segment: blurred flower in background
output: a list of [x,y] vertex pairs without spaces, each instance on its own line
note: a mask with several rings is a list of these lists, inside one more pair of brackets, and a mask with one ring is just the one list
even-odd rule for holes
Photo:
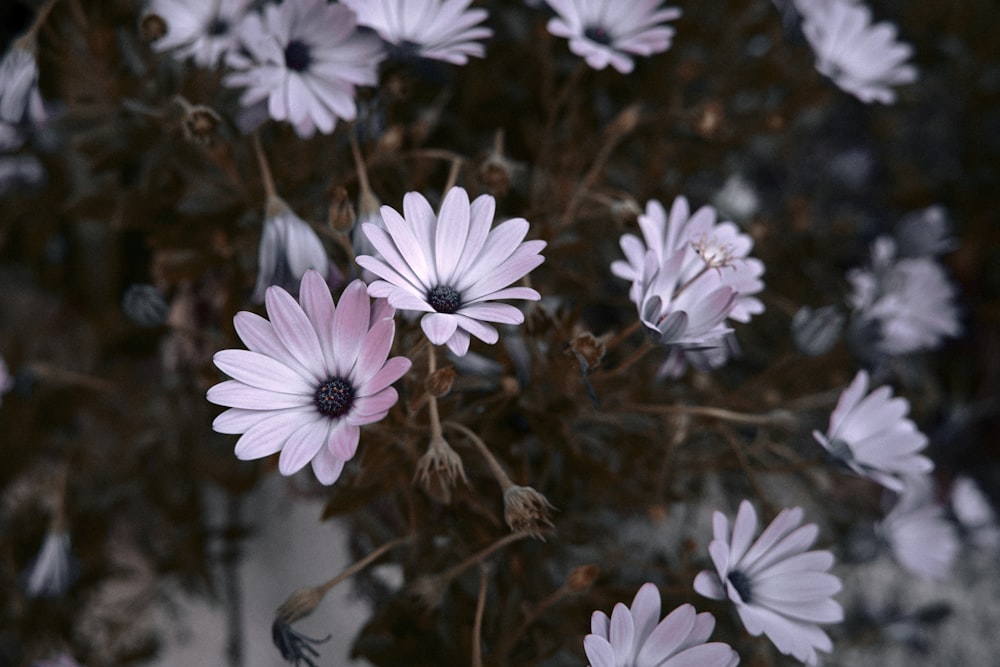
[[179,59],[191,58],[199,67],[214,68],[238,43],[236,28],[247,12],[254,0],[151,0],[142,21],[147,24],[157,21],[162,22],[163,35],[152,42],[153,48],[159,52],[170,52]]
[[271,286],[280,286],[290,293],[298,293],[301,279],[309,269],[316,270],[330,284],[339,283],[342,277],[329,258],[321,240],[309,224],[297,216],[283,200],[276,196],[268,200],[265,219],[258,252],[258,272],[252,298],[257,303],[263,303],[266,290]]
[[935,498],[935,485],[931,476],[923,475],[909,478],[892,509],[877,526],[877,532],[888,544],[892,554],[899,564],[909,572],[928,579],[943,579],[949,575],[959,550],[959,542],[955,528],[946,518],[944,508]]
[[69,533],[62,530],[50,530],[46,534],[43,544],[38,554],[26,571],[24,584],[27,595],[32,598],[56,598],[64,596],[78,576],[78,565],[72,553]]

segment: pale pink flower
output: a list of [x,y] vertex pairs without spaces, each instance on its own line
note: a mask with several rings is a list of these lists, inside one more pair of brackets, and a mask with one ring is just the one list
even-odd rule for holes
[[905,477],[927,473],[933,470],[933,462],[919,453],[929,441],[906,416],[910,406],[906,399],[892,396],[891,387],[882,386],[867,394],[869,380],[867,372],[860,370],[849,387],[842,393],[830,418],[829,428],[825,434],[815,430],[812,435],[827,451],[857,474],[877,482],[894,491],[902,491]]
[[380,256],[358,256],[358,264],[382,278],[369,284],[369,293],[375,297],[385,297],[394,308],[426,313],[421,318],[421,328],[434,345],[446,344],[455,355],[462,356],[469,350],[470,334],[489,344],[497,343],[498,331],[488,323],[519,324],[524,320],[523,312],[511,305],[495,302],[500,299],[539,300],[539,292],[527,287],[508,287],[545,261],[539,253],[547,245],[541,240],[523,241],[530,225],[522,218],[509,219],[491,230],[495,209],[495,199],[489,195],[481,195],[471,202],[464,188],[455,187],[448,191],[437,216],[424,196],[414,192],[406,193],[403,202],[403,216],[387,205],[380,208],[385,228],[371,223],[364,224],[363,229]]
[[623,74],[630,73],[635,66],[631,55],[649,56],[669,49],[675,30],[664,23],[679,18],[682,11],[673,7],[661,7],[662,0],[632,0],[628,2],[617,0],[547,0],[557,16],[549,20],[547,27],[550,34],[568,39],[570,50],[575,54],[584,58],[591,68],[601,70],[610,65]]
[[784,509],[755,541],[757,517],[751,504],[745,500],[741,503],[731,534],[727,517],[720,512],[715,512],[713,522],[714,539],[708,547],[716,571],[705,570],[699,573],[694,582],[695,590],[708,598],[732,601],[748,633],[755,636],[766,634],[778,650],[810,665],[818,664],[817,650],[831,652],[833,647],[829,636],[818,625],[843,621],[843,609],[832,597],[842,588],[840,578],[828,572],[834,562],[834,554],[825,550],[808,550],[817,539],[818,529],[815,524],[802,525],[803,513],[802,508]]
[[230,349],[216,353],[214,363],[233,378],[211,387],[206,395],[211,402],[231,408],[214,419],[213,428],[220,433],[241,434],[234,453],[242,460],[258,459],[280,452],[279,472],[291,476],[310,462],[318,481],[327,485],[334,483],[357,450],[361,426],[383,419],[399,397],[390,385],[406,373],[412,362],[404,357],[388,357],[395,331],[391,308],[382,302],[371,303],[361,280],[349,284],[336,305],[322,276],[314,270],[306,271],[301,283],[299,304],[284,288],[272,287],[265,292],[265,303],[271,322],[250,312],[240,312],[233,318],[236,331],[249,350]]
[[584,648],[592,667],[721,667],[735,667],[739,662],[739,656],[728,644],[717,642],[706,643],[715,625],[715,619],[709,612],[697,613],[691,604],[681,605],[660,621],[661,600],[657,586],[647,582],[638,590],[630,608],[621,603],[616,604],[610,618],[604,612],[594,611],[591,621],[591,633],[584,639]]

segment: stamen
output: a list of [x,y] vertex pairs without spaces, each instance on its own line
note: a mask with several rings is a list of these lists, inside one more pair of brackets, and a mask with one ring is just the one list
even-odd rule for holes
[[452,287],[443,285],[439,285],[431,289],[427,295],[428,303],[439,313],[451,314],[456,312],[461,306],[461,298],[458,292]]
[[339,417],[347,413],[353,405],[354,389],[350,382],[338,377],[329,379],[319,385],[315,392],[314,401],[318,411],[331,419]]
[[604,27],[600,26],[589,26],[584,31],[584,36],[594,42],[606,46],[611,44],[612,40],[610,35]]
[[737,592],[744,603],[751,603],[751,581],[747,575],[738,570],[734,570],[729,573],[727,578]]
[[312,60],[310,46],[299,40],[291,40],[284,50],[285,66],[294,71],[299,72],[307,70],[311,64]]

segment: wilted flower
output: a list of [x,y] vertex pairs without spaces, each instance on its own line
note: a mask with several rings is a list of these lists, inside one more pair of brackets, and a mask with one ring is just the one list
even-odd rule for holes
[[847,0],[798,0],[796,4],[803,16],[802,31],[815,52],[817,70],[834,81],[837,86],[866,103],[877,102],[891,104],[897,98],[893,86],[912,82],[917,79],[917,69],[905,62],[913,52],[909,45],[896,41],[897,29],[892,23],[884,22],[873,25],[871,11],[864,4]]
[[530,225],[522,218],[509,219],[491,230],[495,209],[495,199],[489,195],[480,195],[471,204],[464,188],[454,187],[446,195],[439,214],[435,215],[428,201],[419,193],[411,192],[404,195],[403,208],[405,217],[387,205],[381,208],[385,229],[368,222],[362,228],[381,256],[358,256],[357,263],[382,278],[370,284],[369,293],[376,297],[385,297],[394,308],[423,312],[420,326],[434,345],[446,344],[455,355],[464,356],[469,348],[470,334],[489,344],[497,343],[499,336],[495,328],[487,323],[520,324],[525,319],[521,311],[511,305],[493,302],[499,299],[539,300],[538,292],[528,287],[507,287],[545,261],[539,253],[547,245],[541,240],[523,241]]
[[418,461],[414,478],[430,495],[446,505],[451,502],[451,490],[458,480],[468,483],[462,460],[460,456],[443,437],[432,437],[427,450]]
[[63,530],[50,530],[46,534],[41,550],[29,567],[25,576],[25,587],[27,595],[32,598],[55,598],[63,596],[76,579],[78,571],[78,566],[72,554],[69,534]]
[[887,386],[879,387],[866,396],[869,379],[866,371],[860,370],[849,387],[842,393],[832,414],[826,435],[814,430],[813,436],[827,451],[857,474],[873,480],[894,491],[902,491],[905,477],[927,473],[933,469],[933,462],[919,453],[927,444],[928,440],[906,416],[910,406],[906,399],[892,396],[892,389]]
[[220,433],[243,434],[236,445],[236,456],[244,461],[265,457],[280,451],[279,472],[291,476],[311,461],[314,473],[322,484],[333,484],[356,451],[362,425],[381,420],[398,399],[397,392],[390,385],[407,372],[412,362],[404,357],[388,357],[395,329],[391,310],[377,302],[373,310],[362,281],[356,280],[347,286],[337,306],[320,274],[311,270],[302,277],[299,304],[281,287],[268,288],[264,298],[270,322],[250,312],[239,312],[234,318],[235,329],[249,350],[223,350],[214,356],[215,365],[234,378],[211,387],[207,396],[211,402],[232,408],[217,416],[212,427]]
[[266,215],[258,253],[258,273],[252,298],[257,303],[263,302],[266,289],[273,285],[279,286],[291,293],[297,292],[300,280],[308,269],[317,270],[325,280],[330,281],[336,270],[328,256],[322,242],[310,225],[296,215],[282,199],[271,196],[266,207]]
[[811,356],[819,356],[829,351],[838,340],[846,317],[837,306],[829,305],[815,310],[807,306],[802,306],[794,315],[791,324],[792,336],[797,349],[804,354]]
[[320,655],[315,645],[323,643],[331,639],[332,635],[321,639],[312,638],[295,631],[288,622],[279,616],[272,622],[272,641],[284,659],[297,667],[300,663],[310,667],[318,667],[315,661]]
[[741,503],[731,534],[727,517],[720,512],[715,512],[713,522],[714,539],[708,548],[716,571],[700,571],[694,582],[695,590],[706,597],[733,602],[744,625],[751,635],[766,634],[780,651],[810,665],[818,664],[817,650],[829,652],[833,649],[831,639],[818,625],[843,621],[843,609],[831,597],[842,588],[840,579],[828,571],[834,563],[834,554],[825,550],[806,551],[816,540],[818,529],[815,524],[800,525],[804,516],[801,508],[784,509],[754,542],[758,519],[751,504],[745,500]]
[[697,613],[692,605],[685,603],[660,620],[661,601],[658,589],[653,583],[646,583],[639,589],[630,607],[617,602],[610,618],[604,612],[594,611],[591,621],[591,633],[584,639],[584,648],[592,667],[679,667],[683,666],[716,667],[733,667],[739,663],[739,655],[727,644],[719,642],[706,643],[715,625],[715,618],[709,612]]
[[30,106],[42,106],[37,84],[38,76],[38,67],[33,39],[26,43],[18,41],[9,49],[0,62],[0,121],[11,123],[21,122]]
[[902,492],[894,507],[877,527],[877,532],[886,540],[894,557],[904,569],[919,576],[930,579],[942,579],[948,575],[959,549],[958,537],[955,528],[946,518],[943,506],[934,500],[934,480],[927,475],[908,479]]
[[997,521],[997,517],[989,499],[982,491],[974,480],[964,475],[953,480],[949,497],[951,510],[966,538],[976,547],[993,552],[1000,551],[1000,526]]
[[235,47],[238,40],[235,29],[245,15],[252,0],[152,0],[148,6],[144,23],[149,24],[147,17],[157,17],[167,31],[151,44],[157,52],[173,51],[175,56],[181,59],[192,58],[197,65],[208,68],[215,67],[226,53]]
[[661,7],[662,0],[647,0],[624,3],[617,0],[547,0],[557,15],[549,20],[547,27],[550,34],[568,39],[570,48],[573,53],[584,58],[591,68],[601,70],[610,65],[620,73],[627,74],[633,70],[634,62],[630,55],[649,56],[669,49],[675,30],[663,23],[677,18],[682,14],[678,8]]
[[542,532],[543,528],[553,526],[550,516],[554,508],[545,496],[533,488],[519,485],[510,485],[503,493],[505,520],[512,532],[526,531],[538,539],[543,539]]
[[483,57],[485,53],[483,45],[478,41],[492,36],[492,29],[478,25],[489,16],[487,11],[479,8],[469,9],[472,0],[408,0],[402,3],[395,0],[342,0],[356,12],[358,24],[375,30],[382,39],[395,46],[397,50],[404,54],[445,61],[458,65],[466,64],[469,56]]
[[331,4],[323,0],[299,0],[264,6],[263,15],[250,13],[239,26],[239,36],[247,53],[231,52],[226,62],[235,70],[224,78],[225,85],[247,88],[240,99],[243,106],[251,106],[267,99],[270,117],[290,122],[301,137],[311,137],[318,128],[321,133],[332,133],[338,119],[354,120],[356,116],[355,87],[377,83],[377,66],[383,55],[381,42],[373,35],[362,35],[357,32],[355,13],[344,4]]

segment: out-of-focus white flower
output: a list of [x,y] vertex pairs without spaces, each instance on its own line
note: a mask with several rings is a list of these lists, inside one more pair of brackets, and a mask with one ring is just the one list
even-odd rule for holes
[[236,27],[243,19],[252,0],[152,0],[148,6],[146,15],[160,17],[166,26],[166,33],[151,44],[157,52],[171,51],[179,59],[192,58],[197,65],[208,68],[215,67],[225,55],[238,44]]
[[17,123],[23,120],[30,106],[42,104],[37,84],[39,70],[35,53],[34,42],[32,38],[26,42],[18,41],[9,49],[0,62],[0,122]]
[[974,480],[964,475],[953,480],[949,497],[951,510],[967,540],[978,548],[992,552],[1000,552],[1000,525],[995,512],[990,502]]
[[866,371],[860,370],[849,387],[842,393],[832,414],[826,435],[815,430],[812,435],[827,451],[857,474],[877,482],[894,491],[902,491],[906,477],[924,474],[933,470],[933,462],[917,452],[926,447],[928,440],[906,416],[910,406],[906,399],[892,396],[891,387],[882,386],[867,394],[869,378]]
[[592,667],[735,667],[739,662],[739,657],[729,645],[721,642],[706,643],[715,625],[715,618],[709,612],[697,613],[691,604],[681,605],[660,621],[661,600],[656,584],[646,583],[639,589],[630,608],[622,603],[616,604],[610,618],[604,612],[594,611],[591,621],[591,633],[584,639],[584,648]]
[[851,327],[855,346],[862,355],[874,352],[885,355],[899,355],[935,348],[948,336],[957,336],[962,332],[954,300],[954,290],[941,266],[933,258],[919,257],[896,259],[895,242],[890,237],[878,237],[873,245],[871,268],[857,268],[848,272],[847,277],[853,289],[847,300],[854,310]]
[[27,595],[32,598],[55,598],[63,596],[76,579],[78,567],[72,554],[69,534],[64,531],[48,531],[46,535],[41,549],[26,573],[25,588]]
[[375,30],[381,38],[406,55],[413,54],[421,57],[445,61],[458,65],[466,64],[469,56],[482,57],[486,54],[484,47],[478,40],[490,38],[493,33],[490,28],[480,25],[488,16],[487,11],[479,8],[469,9],[472,0],[408,0],[404,3],[397,0],[342,0],[356,12],[358,24]]
[[834,562],[834,554],[825,550],[806,551],[816,540],[818,529],[815,524],[800,525],[804,516],[801,508],[784,509],[754,542],[758,519],[751,504],[745,500],[741,503],[731,534],[727,517],[716,511],[713,520],[714,539],[708,548],[716,570],[699,572],[694,582],[695,591],[706,597],[733,602],[744,625],[751,635],[766,634],[780,651],[810,665],[818,664],[817,650],[829,652],[833,649],[831,639],[818,625],[843,621],[843,609],[832,597],[842,586],[839,578],[828,572]]
[[933,205],[907,214],[898,222],[894,235],[896,240],[898,255],[902,257],[930,257],[947,253],[956,247],[957,243],[951,235],[950,225],[947,213],[943,206]]
[[317,129],[323,133],[332,133],[338,119],[354,120],[356,116],[355,87],[377,84],[377,67],[384,54],[380,40],[374,34],[364,35],[357,32],[355,13],[344,4],[330,4],[323,0],[288,0],[279,5],[270,4],[264,7],[263,14],[249,13],[238,28],[240,40],[246,52],[231,51],[226,62],[235,70],[224,78],[225,85],[245,88],[241,98],[241,105],[252,106],[267,99],[269,114],[273,119],[289,121],[301,137],[311,137]]
[[267,204],[265,221],[258,252],[259,261],[257,278],[252,299],[257,303],[263,303],[267,287],[274,285],[281,286],[291,293],[297,293],[302,276],[310,269],[316,270],[329,282],[334,276],[335,269],[327,254],[322,242],[310,225],[300,218],[279,197],[272,197]]
[[422,312],[421,328],[434,345],[446,344],[455,355],[462,356],[468,351],[471,334],[488,344],[497,343],[500,334],[488,323],[519,324],[524,320],[523,312],[511,305],[496,302],[501,299],[539,300],[540,296],[533,288],[509,286],[545,261],[539,253],[547,245],[541,240],[523,241],[530,224],[522,218],[509,219],[492,229],[496,201],[491,195],[481,195],[471,202],[464,188],[454,187],[446,194],[437,216],[424,196],[414,192],[406,193],[403,202],[404,216],[387,205],[380,208],[385,228],[369,223],[362,228],[381,256],[358,256],[357,263],[381,277],[368,287],[373,297],[385,297],[394,308]]
[[570,50],[575,54],[584,58],[591,68],[601,70],[610,65],[623,74],[630,73],[635,66],[631,55],[649,56],[669,49],[675,30],[663,23],[680,18],[681,10],[671,7],[661,7],[662,0],[636,0],[628,2],[617,0],[547,0],[557,15],[549,20],[547,27],[550,34],[568,39]]
[[802,31],[815,52],[817,70],[834,81],[836,85],[865,103],[878,102],[891,105],[896,99],[895,86],[916,81],[918,74],[916,68],[904,62],[913,54],[910,45],[896,41],[897,31],[893,23],[883,22],[873,25],[871,11],[864,4],[847,0],[798,0],[796,4],[803,17]]
[[894,507],[876,528],[877,533],[886,540],[894,557],[904,569],[919,576],[930,579],[943,579],[948,575],[959,549],[959,542],[955,527],[947,520],[943,507],[934,499],[934,481],[928,474],[908,479]]
[[829,305],[815,310],[807,306],[802,306],[795,314],[791,323],[792,337],[797,348],[804,354],[811,356],[819,356],[830,350],[836,342],[839,337],[846,318],[837,306]]
[[717,192],[713,200],[714,204],[724,215],[728,215],[740,220],[749,220],[760,208],[760,199],[755,189],[741,174],[737,173],[730,176],[726,181],[721,190]]

